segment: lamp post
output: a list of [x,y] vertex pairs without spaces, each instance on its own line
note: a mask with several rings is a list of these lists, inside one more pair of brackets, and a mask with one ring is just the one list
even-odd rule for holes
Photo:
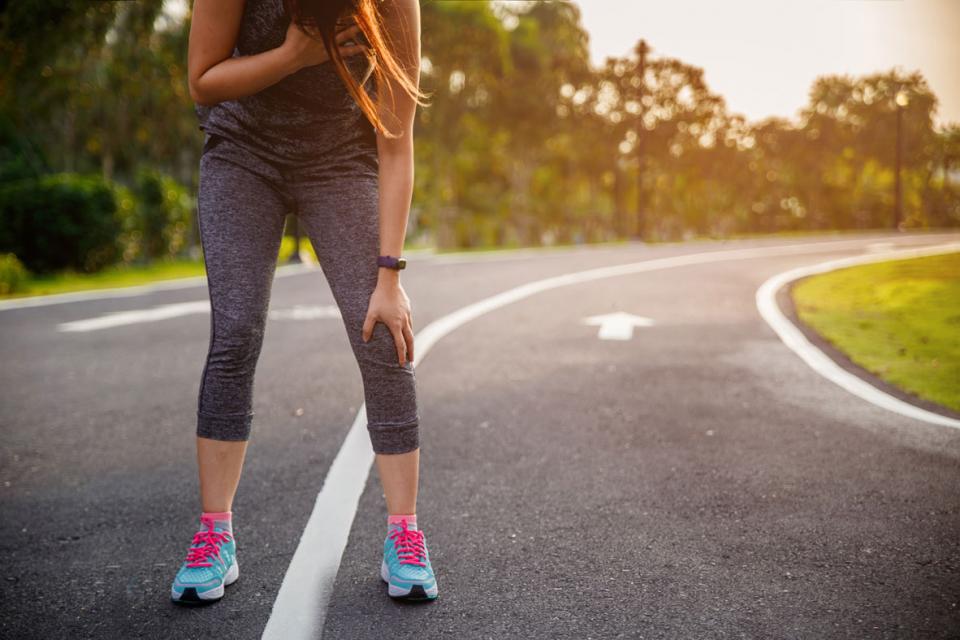
[[638,68],[637,73],[638,77],[637,98],[639,106],[636,121],[636,153],[638,169],[636,186],[637,192],[637,216],[634,237],[642,240],[644,236],[646,214],[645,209],[645,197],[643,185],[645,169],[646,136],[644,126],[644,117],[645,111],[643,101],[645,90],[645,75],[647,60],[647,54],[651,51],[647,41],[641,39],[635,48],[638,58]]
[[302,262],[300,255],[300,228],[298,215],[294,214],[291,218],[291,224],[293,225],[294,237],[294,247],[292,252],[287,261],[288,264],[298,264]]
[[903,221],[903,213],[901,171],[903,148],[903,110],[909,103],[909,96],[905,90],[899,89],[895,97],[896,113],[896,143],[895,166],[895,194],[894,229],[899,229]]

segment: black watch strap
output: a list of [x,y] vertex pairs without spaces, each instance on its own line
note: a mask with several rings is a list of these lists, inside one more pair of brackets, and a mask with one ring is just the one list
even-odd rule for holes
[[377,262],[378,266],[391,268],[397,270],[404,269],[406,266],[406,259],[402,257],[386,256],[382,255],[378,257]]

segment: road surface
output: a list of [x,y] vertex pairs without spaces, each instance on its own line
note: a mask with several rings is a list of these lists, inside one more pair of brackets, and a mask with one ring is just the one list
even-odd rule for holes
[[[417,366],[422,425],[422,466],[418,518],[431,550],[441,597],[427,604],[394,603],[378,575],[386,512],[375,467],[365,481],[349,534],[329,601],[315,603],[324,638],[960,638],[960,431],[881,410],[820,376],[784,345],[759,314],[753,296],[765,280],[788,269],[887,247],[927,246],[959,240],[960,234],[871,234],[624,246],[412,258],[401,280],[412,301],[415,331],[474,302],[533,281],[597,268],[691,254],[716,253],[707,260],[559,286],[518,299],[468,321],[437,342]],[[3,567],[1,636],[5,638],[260,638],[319,492],[363,401],[361,378],[321,271],[303,270],[277,278],[256,383],[253,437],[234,509],[241,578],[216,605],[187,609],[169,603],[169,586],[198,522],[194,429],[197,387],[207,348],[209,319],[205,285],[0,310],[0,465],[0,555]]]

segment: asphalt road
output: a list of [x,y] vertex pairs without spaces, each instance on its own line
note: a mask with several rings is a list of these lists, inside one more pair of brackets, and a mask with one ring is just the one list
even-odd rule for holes
[[[599,280],[545,291],[480,316],[441,340],[417,366],[423,440],[419,518],[433,557],[441,597],[430,604],[393,603],[378,575],[386,512],[375,467],[363,493],[326,614],[323,638],[960,638],[960,430],[920,422],[877,408],[819,376],[784,345],[758,314],[753,295],[764,280],[789,268],[862,253],[878,243],[920,247],[959,239],[952,235],[846,235],[608,247],[412,259],[402,281],[413,303],[415,330],[477,300],[543,277],[681,254],[804,244],[804,248],[755,258],[715,261]],[[339,317],[270,320],[258,369],[253,437],[234,510],[241,576],[217,605],[188,609],[169,603],[169,585],[196,528],[199,509],[194,451],[196,394],[207,345],[210,317],[202,312],[87,331],[60,332],[61,323],[208,299],[204,284],[193,287],[36,307],[0,310],[0,543],[2,563],[0,634],[5,638],[259,638],[322,482],[363,399],[361,381]],[[320,271],[311,271],[276,279],[271,309],[335,304]],[[652,319],[628,340],[604,340],[582,319],[617,311]]]

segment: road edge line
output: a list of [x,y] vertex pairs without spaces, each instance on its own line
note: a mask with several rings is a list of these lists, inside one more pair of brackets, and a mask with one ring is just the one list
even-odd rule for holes
[[[207,275],[176,278],[138,285],[114,287],[62,293],[31,296],[0,301],[0,310],[20,309],[105,299],[133,297],[158,292],[199,287],[206,284]],[[320,270],[319,266],[303,263],[281,265],[276,268],[275,277],[280,278]]]
[[[303,533],[283,579],[261,640],[304,640],[320,638],[335,580],[374,457],[365,425],[365,402],[361,407],[325,479]],[[610,266],[598,267],[545,278],[519,285],[472,303],[434,320],[414,335],[418,353],[415,367],[420,365],[434,344],[459,327],[488,312],[547,290],[605,278],[706,263],[774,256],[841,250],[845,247],[864,248],[876,238],[859,238],[832,241],[727,249],[669,256]],[[349,514],[336,520],[328,519],[322,526],[320,513],[334,504],[340,514]],[[915,234],[896,238],[900,240],[928,240],[931,236]],[[349,475],[339,469],[353,464],[355,473]],[[345,483],[349,477],[359,482],[357,487]],[[340,528],[331,534],[327,525]]]
[[808,276],[825,273],[851,266],[915,257],[919,257],[960,252],[960,242],[925,247],[896,250],[843,258],[795,268],[771,277],[760,286],[755,295],[758,312],[786,346],[794,352],[816,372],[851,393],[879,407],[898,414],[932,424],[960,429],[960,420],[924,409],[887,393],[865,380],[844,369],[822,350],[809,340],[781,309],[776,299],[777,292],[789,283]]

